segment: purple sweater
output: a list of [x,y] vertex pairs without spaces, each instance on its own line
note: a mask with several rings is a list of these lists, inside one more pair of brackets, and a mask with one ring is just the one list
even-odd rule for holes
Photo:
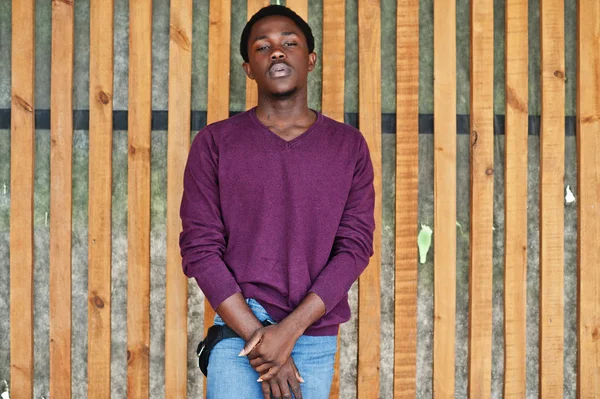
[[310,292],[317,294],[326,305],[326,314],[305,331],[305,335],[336,335],[340,324],[351,317],[346,293],[366,267],[373,252],[374,204],[373,170],[368,148],[363,136],[358,130],[319,114],[316,122],[305,132],[291,141],[286,141],[265,127],[257,118],[255,108],[243,113],[204,128],[193,141],[184,176],[184,190],[181,207],[183,230],[180,237],[183,270],[188,277],[194,277],[211,305],[215,309],[228,297],[241,291],[244,297],[256,299],[277,322],[293,311]]

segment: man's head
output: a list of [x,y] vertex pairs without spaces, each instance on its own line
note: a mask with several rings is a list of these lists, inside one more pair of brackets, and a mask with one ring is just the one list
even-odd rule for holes
[[240,46],[240,51],[244,60],[243,67],[248,77],[256,81],[259,93],[275,98],[287,98],[298,92],[306,92],[308,72],[314,69],[316,58],[314,51],[314,38],[310,28],[306,22],[291,10],[283,6],[272,5],[259,10],[249,21],[243,31]]
[[301,30],[305,38],[309,53],[314,52],[314,38],[310,26],[298,15],[292,10],[284,6],[278,5],[270,5],[261,9],[255,14],[251,18],[244,27],[241,37],[240,46],[240,53],[245,63],[249,62],[249,55],[248,57],[250,35],[252,28],[258,21],[266,17],[275,16],[280,16],[288,18]]

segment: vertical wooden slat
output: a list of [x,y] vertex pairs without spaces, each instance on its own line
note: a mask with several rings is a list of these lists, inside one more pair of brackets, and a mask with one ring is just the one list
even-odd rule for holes
[[493,104],[493,33],[493,0],[480,0],[471,2],[470,102],[471,145],[470,150],[470,232],[471,242],[470,246],[469,299],[469,341],[468,386],[470,398],[489,398],[491,394],[492,318],[492,276],[493,272],[492,257],[493,200],[494,168],[493,152],[494,144],[493,119],[494,115]]
[[127,294],[128,398],[147,398],[149,394],[149,332],[150,260],[150,174],[152,83],[151,69],[152,11],[152,0],[130,0],[129,74],[128,161],[128,281]]
[[35,0],[12,0],[12,12],[11,107],[11,193],[10,214],[10,343],[11,395],[16,398],[31,398],[33,394],[33,232],[34,153],[35,149],[34,104],[35,39]]
[[308,0],[287,0],[286,2],[286,6],[291,9],[302,18],[306,21],[308,21]]
[[[323,42],[322,61],[323,65],[322,90],[322,113],[340,122],[344,122],[344,79],[345,57],[345,0],[334,0],[323,2]],[[339,398],[340,380],[340,372],[339,368],[340,356],[340,336],[338,333],[338,350],[336,353],[334,375],[332,382],[330,393],[330,398]]]
[[539,351],[540,397],[547,398],[563,398],[564,297],[564,189],[565,109],[564,10],[564,1],[554,0],[541,0],[540,5],[541,45],[541,100],[540,175],[540,335]]
[[434,251],[435,255],[434,276],[434,338],[433,361],[433,392],[435,398],[454,398],[455,373],[454,360],[455,356],[456,268],[456,86],[456,5],[454,0],[437,0],[434,4]]
[[345,0],[324,1],[323,8],[323,41],[322,62],[323,66],[322,89],[322,112],[326,115],[340,122],[344,122],[344,97],[345,35]]
[[527,196],[528,178],[526,166],[528,162],[528,0],[508,0],[506,4],[505,22],[506,26],[506,41],[505,68],[506,72],[505,91],[506,126],[505,131],[505,168],[504,172],[505,202],[505,231],[504,240],[505,244],[504,311],[504,383],[503,390],[505,398],[523,398],[526,393],[526,316],[527,258]]
[[[210,3],[209,47],[208,70],[208,96],[207,119],[208,124],[228,118],[229,114],[229,86],[230,54],[229,47],[221,44],[230,42],[231,10],[231,3],[227,1],[213,2]],[[207,301],[205,301],[204,326],[205,333],[210,326],[212,326],[215,312]]]
[[183,176],[190,145],[190,126],[192,59],[192,0],[171,0],[169,60],[169,105],[167,173],[167,244],[166,279],[165,353],[165,393],[168,398],[186,398],[187,378],[187,279],[182,272],[179,248],[179,234],[182,228],[179,212],[183,188]]
[[371,258],[369,265],[359,279],[358,352],[358,399],[379,397],[380,330],[380,278],[381,256],[382,190],[381,144],[381,49],[380,2],[376,0],[358,0],[359,63],[359,125],[369,147],[375,176],[374,182],[376,199],[375,210],[374,254]]
[[397,45],[396,60],[397,64],[396,121],[397,130],[396,141],[396,198],[395,211],[396,215],[395,266],[395,299],[394,368],[394,398],[412,398],[416,397],[417,300],[418,256],[415,241],[417,234],[418,208],[418,194],[419,130],[418,124],[419,54],[419,0],[399,0],[397,4]]
[[50,352],[50,396],[67,398],[71,396],[71,245],[72,196],[71,192],[73,128],[72,107],[74,23],[74,2],[63,2],[55,1],[52,5],[51,103],[50,219],[50,274],[49,278]]
[[578,217],[578,377],[577,398],[600,398],[600,271],[599,266],[600,260],[600,182],[600,4],[597,0],[580,0],[578,4],[578,20],[577,101]]
[[[256,84],[253,80],[246,77],[246,108],[249,109],[257,105],[258,93]],[[269,5],[269,0],[247,0],[247,18],[248,20],[258,11],[263,7]]]
[[113,67],[113,24],[114,6],[113,0],[92,0],[90,4],[90,83],[89,106],[90,117],[89,130],[89,170],[88,239],[88,397],[99,399],[110,398],[111,328],[111,215],[112,181]]

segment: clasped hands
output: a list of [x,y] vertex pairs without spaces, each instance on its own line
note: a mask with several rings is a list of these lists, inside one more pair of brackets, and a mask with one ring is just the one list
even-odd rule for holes
[[296,342],[300,335],[283,320],[281,323],[261,328],[255,331],[238,356],[247,356],[251,365],[260,375],[257,381],[261,383],[265,399],[271,399],[271,393],[274,398],[291,398],[292,392],[296,399],[302,399],[300,382],[304,382],[293,361],[291,353]]

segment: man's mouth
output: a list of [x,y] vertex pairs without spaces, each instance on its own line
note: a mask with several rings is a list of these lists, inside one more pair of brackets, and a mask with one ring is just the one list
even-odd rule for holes
[[292,70],[291,67],[284,63],[277,63],[273,65],[272,65],[268,72],[269,77],[272,78],[277,78],[286,77],[290,75]]

